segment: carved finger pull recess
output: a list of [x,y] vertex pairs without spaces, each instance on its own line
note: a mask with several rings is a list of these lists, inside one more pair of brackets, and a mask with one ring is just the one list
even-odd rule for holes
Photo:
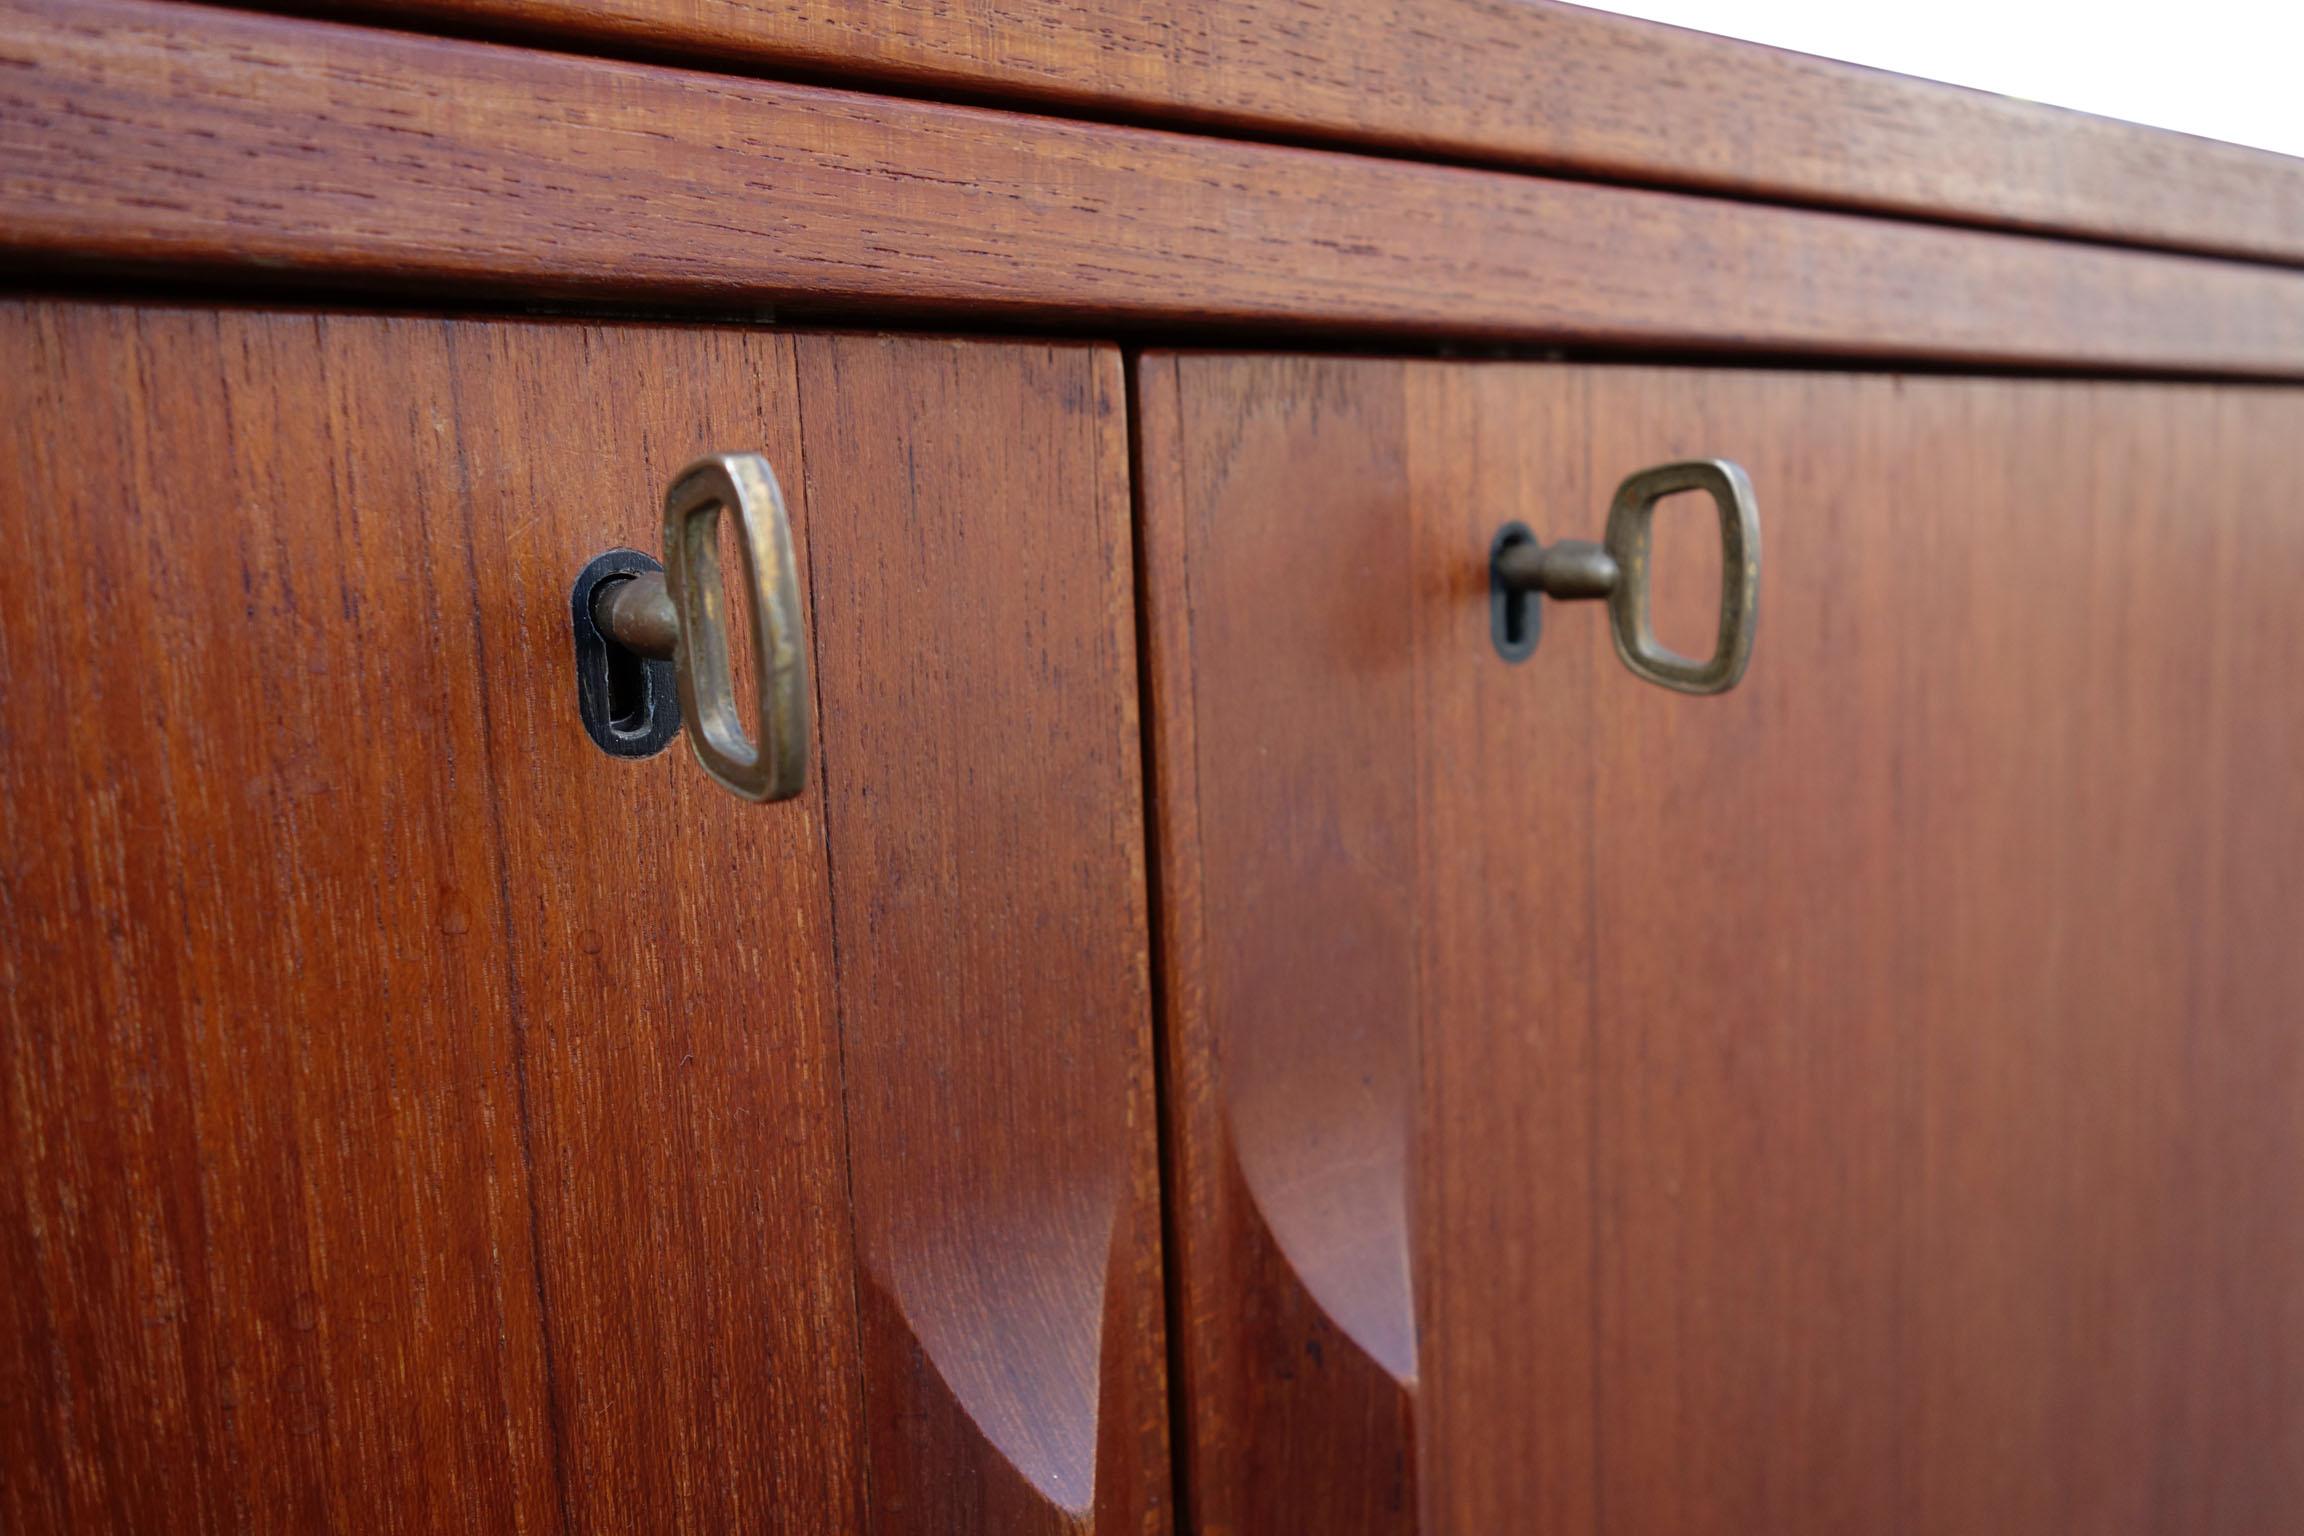
[[[764,802],[793,798],[805,787],[809,752],[808,649],[787,510],[771,465],[757,453],[729,453],[700,458],[675,477],[665,499],[663,564],[634,550],[610,550],[586,565],[572,595],[581,718],[594,741],[615,756],[649,756],[663,749],[684,723],[696,758],[713,780],[745,800]],[[723,514],[734,519],[746,593],[756,692],[757,740],[740,715],[730,640],[730,603],[720,555],[719,522]]]
[[[1558,601],[1607,600],[1616,652],[1635,676],[1689,694],[1718,694],[1736,686],[1748,665],[1755,638],[1760,562],[1760,530],[1754,489],[1742,468],[1722,458],[1672,463],[1643,470],[1624,480],[1614,496],[1602,544],[1568,539],[1543,546],[1523,524],[1508,524],[1493,541],[1490,557],[1492,625],[1497,648],[1508,660],[1521,661],[1533,652],[1540,630],[1539,595]],[[1694,489],[1708,493],[1717,508],[1722,546],[1722,579],[1716,644],[1709,659],[1684,657],[1658,642],[1652,625],[1651,548],[1655,508],[1667,496]]]

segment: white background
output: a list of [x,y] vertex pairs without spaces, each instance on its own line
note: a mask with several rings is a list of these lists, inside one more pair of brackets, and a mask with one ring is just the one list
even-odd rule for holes
[[1596,0],[1603,9],[2304,156],[2304,0],[1817,0]]

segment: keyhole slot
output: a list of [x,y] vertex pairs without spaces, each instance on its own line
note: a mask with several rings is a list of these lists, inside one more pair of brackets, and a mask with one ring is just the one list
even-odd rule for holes
[[606,706],[609,729],[622,738],[645,733],[652,707],[648,660],[624,646],[610,642],[606,646]]
[[661,564],[640,550],[616,549],[597,557],[580,573],[570,594],[580,718],[588,736],[608,755],[643,759],[663,751],[679,733],[682,722],[673,662],[648,658],[616,642],[600,630],[595,616],[597,598],[612,585],[638,575],[661,572]]
[[1538,592],[1513,587],[1503,579],[1498,562],[1508,550],[1537,543],[1531,529],[1518,522],[1506,524],[1491,543],[1490,562],[1491,636],[1496,651],[1507,663],[1522,663],[1533,654],[1541,637],[1542,597]]

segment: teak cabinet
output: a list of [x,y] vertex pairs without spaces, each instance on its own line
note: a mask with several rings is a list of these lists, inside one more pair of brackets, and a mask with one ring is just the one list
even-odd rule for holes
[[[2303,395],[2296,390],[1493,363],[1150,354],[1138,366],[1175,1178],[1179,1345],[1190,1487],[1209,1530],[1706,1532],[2271,1529],[2304,1504],[2304,1177],[2304,693],[2291,674],[2303,637]],[[1692,700],[1637,682],[1610,650],[1602,616],[1555,604],[1532,657],[1508,666],[1492,644],[1485,554],[1499,522],[1590,537],[1626,471],[1731,446],[1761,492],[1766,535],[1759,653],[1735,692]],[[1705,617],[1719,578],[1707,511],[1657,540],[1663,618]]]
[[[775,12],[729,0],[286,0],[261,14],[170,0],[0,0],[0,1364],[0,1531],[1055,1533],[1140,1536],[2269,1533],[2304,1511],[2304,171],[2304,165],[1542,3],[942,5]],[[734,669],[790,679],[807,769],[793,798],[747,804],[671,748],[615,757],[578,698],[603,628],[630,641],[619,682],[695,674],[700,611],[739,632],[766,595],[797,640]],[[712,454],[757,455],[790,556],[791,608],[727,545],[722,608],[679,572],[618,630],[581,586],[599,556],[666,555],[666,487]],[[1716,697],[1652,687],[1619,658],[1626,624],[1699,658],[1746,595],[1758,616],[1747,672]],[[1711,460],[1703,493],[1657,501],[1646,541],[1611,516],[1640,471]]]
[[[17,544],[4,583],[6,1128],[6,1526],[29,1529],[839,1529],[864,1523],[867,1488],[926,1527],[1141,1529],[1166,1511],[1162,1322],[1124,409],[1119,354],[1096,346],[19,303],[0,309],[6,505]],[[737,443],[788,467],[824,702],[810,793],[772,809],[742,804],[675,759],[612,760],[577,725],[567,606],[570,579],[603,546],[652,546],[661,482],[696,453]]]

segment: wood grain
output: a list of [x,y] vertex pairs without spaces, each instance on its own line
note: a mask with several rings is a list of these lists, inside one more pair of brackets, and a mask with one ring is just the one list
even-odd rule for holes
[[2304,374],[2304,275],[2245,265],[988,112],[138,0],[0,0],[0,245],[20,267],[183,271],[409,289],[777,305],[786,313],[866,310],[1118,326],[1249,326],[1637,347],[2265,375]]
[[876,1499],[906,1530],[1164,1532],[1169,1528],[1161,1273],[1125,407],[1119,357],[1113,349],[881,338],[817,341],[800,352],[805,460],[817,533],[812,555],[859,1256],[863,1271]]
[[[1297,369],[1281,410],[1245,409],[1219,389],[1180,389],[1176,365],[1147,361],[1140,372],[1141,466],[1162,898],[1181,1378],[1192,1435],[1187,1479],[1194,1531],[1352,1533],[1412,1529],[1417,1485],[1417,1334],[1410,1280],[1408,1153],[1415,1131],[1415,1040],[1397,1025],[1413,1004],[1415,825],[1385,812],[1413,794],[1414,741],[1396,726],[1408,709],[1408,673],[1379,661],[1408,647],[1410,611],[1381,585],[1406,574],[1405,526],[1380,516],[1373,499],[1398,479],[1399,420],[1334,408],[1316,364]],[[1281,607],[1336,631],[1335,601],[1354,604],[1347,649],[1370,666],[1367,697],[1316,722],[1303,717],[1338,658],[1301,645],[1246,643]],[[1195,559],[1210,532],[1197,520],[1281,507],[1315,509],[1301,538],[1227,541],[1239,558]],[[1204,440],[1265,445],[1277,433],[1294,452],[1236,450],[1220,497],[1196,496]],[[1201,689],[1192,673],[1203,655],[1226,670]],[[1282,922],[1259,915],[1271,903],[1291,910]],[[1238,749],[1250,756],[1219,764],[1208,755]]]
[[[350,336],[342,443],[353,457],[392,444],[414,483],[375,499],[380,537],[435,506],[463,513],[443,544],[463,565],[432,601],[460,594],[481,646],[472,661],[505,696],[486,699],[502,900],[521,935],[502,997],[471,1015],[471,1027],[518,1029],[534,1140],[532,1189],[568,1525],[583,1529],[809,1527],[811,1508],[861,1518],[863,1425],[846,1216],[833,943],[820,802],[752,816],[676,754],[637,764],[604,758],[571,717],[568,637],[549,600],[603,547],[660,548],[660,488],[693,456],[738,444],[795,463],[799,411],[789,339],[713,330],[465,325],[432,328],[447,353],[441,374],[408,397],[382,383],[424,331],[350,317],[327,322]],[[354,837],[338,856],[358,869],[366,850]],[[797,1245],[785,1229],[801,1216],[812,1241]],[[814,1359],[825,1336],[844,1347]]]
[[[1416,1506],[1334,1529],[2262,1531],[2304,1500],[2304,1193],[2285,1173],[2304,1151],[2304,964],[2292,936],[2304,899],[2304,700],[2286,682],[2304,627],[2288,595],[2304,573],[2304,505],[2294,491],[2304,396],[2284,390],[1150,354],[1140,369],[1166,1019],[1174,1070],[1191,1498],[1202,1530],[1256,1530],[1243,1511],[1286,1501],[1265,1479],[1395,1446],[1412,1459]],[[1641,685],[1616,663],[1597,612],[1553,607],[1535,658],[1511,668],[1489,646],[1482,565],[1496,525],[1518,517],[1547,537],[1595,535],[1615,480],[1640,465],[1703,453],[1735,456],[1760,487],[1767,543],[1760,648],[1737,693],[1694,701]],[[1416,1325],[1412,1439],[1375,1428],[1342,1372],[1279,1415],[1227,1391],[1274,1343],[1314,1339],[1301,1282],[1230,1238],[1296,1193],[1237,1173],[1274,1126],[1339,1179],[1373,1152],[1405,1183]],[[1347,1137],[1269,1112],[1244,1066],[1269,1049],[1377,1038],[1400,1081],[1363,1096],[1414,1105],[1407,1135]],[[1309,578],[1245,586],[1232,573],[1294,562]],[[1382,984],[1323,986],[1324,965]]]
[[[1097,350],[897,343],[728,329],[483,322],[15,303],[0,309],[3,516],[18,551],[0,586],[0,1057],[7,1096],[0,1252],[0,1522],[10,1530],[1161,1530],[1159,1329],[1138,1296],[1159,1255],[1145,1200],[1143,920],[1133,757],[1132,661],[1112,613],[1055,605],[1126,579],[1088,386],[1117,365]],[[604,757],[578,727],[569,654],[567,583],[603,547],[656,545],[661,487],[692,456],[755,446],[785,468],[802,554],[839,622],[816,631],[827,696],[814,786],[787,806],[743,806],[677,753],[634,764]],[[1025,1146],[1064,1146],[1069,1166],[1019,1161],[988,1194],[955,1167],[911,1172],[952,1214],[913,1262],[914,1293],[957,1309],[993,1290],[986,1323],[1053,1291],[1124,1344],[1017,1376],[958,1421],[910,1343],[859,1301],[877,1278],[900,1115],[933,1125],[997,1116]],[[1003,563],[970,574],[1012,627],[898,683],[888,649],[914,632],[862,623],[848,594],[961,516]],[[1008,793],[1033,834],[987,848],[973,797],[884,798],[867,750],[926,713],[949,727],[919,762],[1000,764],[1013,695],[1060,670],[1068,706],[1029,738],[1063,786],[1018,776]],[[828,378],[847,357],[876,366],[882,451],[918,466],[916,494],[840,482],[825,500],[839,526],[818,554],[808,472],[812,392],[833,421],[849,402]],[[1100,1504],[1033,1527],[1001,1520],[1000,1470],[964,1433],[1084,1439]],[[994,915],[1042,926],[1047,905],[1093,886],[1055,951],[1019,943],[1039,990],[990,990],[968,968]],[[879,948],[874,913],[956,936],[948,958]],[[1088,1255],[1046,1235],[1057,1216],[1103,1224],[1108,1246]],[[860,798],[900,852],[851,858]],[[1020,1041],[1048,1050],[1067,1074],[1016,1070]],[[902,1443],[919,1421],[943,1426],[924,1455]]]
[[671,48],[717,66],[787,68],[1057,104],[1064,108],[1348,143],[1649,184],[2304,264],[2304,162],[2279,155],[1544,0],[1394,0],[1382,6],[1305,4],[1302,0],[1201,0],[1158,6],[1067,0],[830,0],[800,8],[733,0],[283,0],[283,7],[330,15],[508,28],[525,37]]
[[[5,307],[8,562],[0,676],[1,993],[7,1058],[6,1501],[11,1530],[322,1529],[393,1510],[402,1525],[557,1525],[564,1484],[545,1311],[548,1274],[529,1199],[537,1131],[525,1111],[519,1021],[509,1002],[522,916],[509,895],[489,758],[489,689],[461,500],[423,501],[460,468],[456,439],[437,411],[450,369],[439,332],[388,351],[402,415],[380,434],[347,381],[383,361],[359,331],[331,349],[313,321],[226,325],[208,316]],[[801,1217],[780,1225],[806,1315],[806,1258],[844,1236]],[[831,1380],[853,1374],[853,1339],[825,1330]],[[765,1446],[755,1476],[779,1476]]]

